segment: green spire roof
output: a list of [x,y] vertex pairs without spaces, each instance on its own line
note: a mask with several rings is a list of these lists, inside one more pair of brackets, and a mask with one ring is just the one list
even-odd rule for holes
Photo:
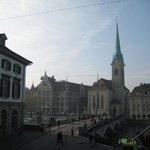
[[113,56],[113,60],[112,63],[116,57],[120,62],[123,62],[123,55],[121,54],[121,50],[119,37],[118,24],[118,22],[116,22],[116,38],[115,45],[116,43],[115,47],[115,51]]

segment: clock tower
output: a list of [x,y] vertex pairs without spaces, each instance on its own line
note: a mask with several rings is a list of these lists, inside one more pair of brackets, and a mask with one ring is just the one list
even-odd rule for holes
[[114,91],[114,98],[120,100],[123,98],[124,97],[122,97],[125,86],[124,83],[124,66],[125,66],[122,53],[121,52],[120,42],[119,37],[118,24],[116,21],[116,34],[115,51],[113,56],[112,65],[111,63],[112,67],[112,87]]

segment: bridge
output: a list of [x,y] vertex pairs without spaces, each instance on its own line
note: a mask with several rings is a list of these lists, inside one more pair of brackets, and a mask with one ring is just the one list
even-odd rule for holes
[[[94,134],[96,133],[98,135],[97,138],[97,142],[102,144],[111,146],[112,148],[115,144],[119,144],[117,143],[119,142],[112,139],[106,138],[105,136],[109,134],[113,134],[116,130],[120,129],[124,124],[127,124],[128,119],[126,117],[123,116],[112,118],[111,119],[102,121],[92,125],[88,127],[84,133],[84,136],[88,139],[91,133]],[[148,127],[143,130],[143,131],[139,133],[134,137],[132,139],[136,141],[138,146],[138,148],[144,149],[145,150],[149,150],[150,148],[150,124]]]
[[127,124],[127,118],[123,116],[119,116],[105,120],[103,120],[90,126],[86,129],[86,132],[90,133],[94,133],[96,132],[101,138],[105,137],[106,134],[110,134],[114,132],[116,131],[114,130],[118,130],[121,126],[122,128],[122,125]]

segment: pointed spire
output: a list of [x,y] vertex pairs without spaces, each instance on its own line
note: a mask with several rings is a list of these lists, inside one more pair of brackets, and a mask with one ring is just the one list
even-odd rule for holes
[[97,69],[97,82],[99,79],[99,74]]
[[67,83],[68,81],[68,72],[67,74]]
[[121,52],[120,42],[119,35],[118,25],[117,16],[116,18],[116,36],[115,47],[115,51],[113,57],[113,61],[115,58],[119,58],[117,59],[121,61],[119,62],[123,62],[123,56]]
[[47,73],[46,70],[44,76],[47,76]]

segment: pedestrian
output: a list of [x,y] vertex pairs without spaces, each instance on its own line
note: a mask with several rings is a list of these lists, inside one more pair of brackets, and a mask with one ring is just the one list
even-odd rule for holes
[[74,118],[72,118],[72,125],[74,121]]
[[41,133],[42,134],[44,130],[44,123],[41,123],[40,127]]
[[95,145],[96,143],[97,145],[98,139],[98,134],[95,132],[93,137]]
[[20,135],[22,135],[23,131],[23,126],[21,124],[20,129]]
[[58,120],[58,127],[60,127],[60,120]]
[[59,144],[59,143],[63,145],[63,136],[62,131],[59,131],[57,134],[57,144]]
[[92,146],[93,146],[93,142],[94,142],[92,133],[90,133],[89,140],[89,145]]
[[49,132],[51,129],[51,123],[49,123]]
[[74,136],[74,130],[72,125],[71,132],[71,136]]

